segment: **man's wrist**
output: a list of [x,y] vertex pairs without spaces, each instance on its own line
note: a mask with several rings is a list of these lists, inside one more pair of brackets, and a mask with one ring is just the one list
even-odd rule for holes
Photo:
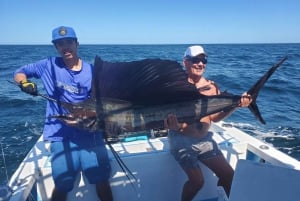
[[19,82],[20,85],[24,83],[29,82],[25,79],[20,81]]
[[187,124],[185,123],[179,123],[178,126],[179,124],[178,128],[179,127],[178,129],[181,133],[187,126]]

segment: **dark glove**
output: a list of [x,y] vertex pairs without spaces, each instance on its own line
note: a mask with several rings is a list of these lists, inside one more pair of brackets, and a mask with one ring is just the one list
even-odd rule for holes
[[33,82],[32,82],[29,80],[24,80],[26,81],[21,81],[19,87],[20,85],[20,87],[22,91],[31,95],[36,96],[38,95],[37,85]]

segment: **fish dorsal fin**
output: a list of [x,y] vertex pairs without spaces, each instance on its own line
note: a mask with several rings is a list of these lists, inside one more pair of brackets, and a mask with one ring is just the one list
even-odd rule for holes
[[[91,98],[96,98],[96,91],[95,86],[96,88],[96,83],[98,80],[98,78],[94,76],[96,73],[96,69],[98,73],[99,72],[101,72],[102,71],[103,61],[99,56],[96,56],[94,64],[92,67],[93,76],[92,77],[92,81],[91,94]],[[97,66],[97,68],[94,67]]]
[[103,61],[98,57],[96,57],[94,67],[94,79],[95,89],[101,92],[101,96],[123,100],[136,104],[141,104],[145,105],[150,104],[160,104],[192,100],[201,96],[194,85],[187,82],[187,75],[178,62],[169,60],[155,59],[146,59],[137,61],[123,62],[109,62]]

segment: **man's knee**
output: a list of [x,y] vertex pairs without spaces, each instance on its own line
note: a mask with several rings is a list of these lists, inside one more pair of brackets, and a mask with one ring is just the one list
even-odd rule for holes
[[74,185],[74,178],[70,177],[67,177],[63,178],[57,178],[55,181],[55,186],[56,190],[57,190],[61,192],[66,192],[66,193],[71,191],[73,189]]
[[204,185],[204,181],[198,181],[200,182],[193,183],[194,188],[198,190],[200,190]]
[[190,180],[188,181],[190,188],[191,188],[195,191],[199,191],[204,185],[204,180],[200,179],[196,179],[194,180]]

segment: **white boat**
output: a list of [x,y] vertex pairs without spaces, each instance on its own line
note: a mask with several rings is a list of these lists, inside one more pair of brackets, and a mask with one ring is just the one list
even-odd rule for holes
[[[193,200],[196,201],[223,201],[227,200],[234,201],[300,201],[300,162],[275,148],[253,137],[230,125],[223,122],[219,122],[212,125],[210,132],[213,132],[213,137],[219,145],[224,155],[235,170],[231,193],[229,198],[225,195],[224,191],[221,187],[217,187],[217,178],[210,170],[200,163],[205,175],[205,185]],[[121,158],[135,176],[137,180],[131,179],[130,182],[116,161],[112,153],[108,148],[112,169],[112,176],[110,181],[115,201],[179,201],[182,187],[186,179],[186,175],[172,156],[169,151],[169,146],[167,137],[163,137],[147,138],[145,135],[137,138],[115,143],[113,146]],[[6,189],[2,189],[2,195],[0,200],[19,201],[27,201],[31,200],[44,201],[49,200],[53,187],[49,157],[48,144],[42,141],[42,136],[25,158],[11,178]],[[89,201],[98,200],[96,194],[94,186],[86,183],[84,176],[79,175],[74,190],[68,194],[68,200],[77,201]]]

